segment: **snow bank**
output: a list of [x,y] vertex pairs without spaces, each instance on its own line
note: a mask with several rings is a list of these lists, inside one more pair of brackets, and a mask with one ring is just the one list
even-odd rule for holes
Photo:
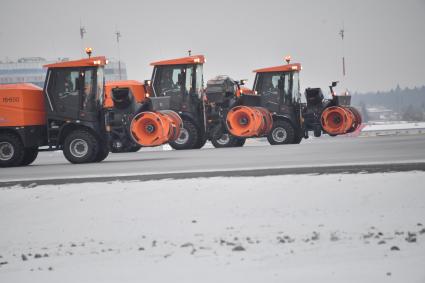
[[362,130],[362,132],[374,131],[378,131],[399,130],[420,129],[425,129],[425,122],[421,122],[411,123],[405,122],[407,123],[396,123],[390,124],[392,123],[384,124],[376,124],[366,125]]
[[39,187],[24,189],[17,187],[0,190],[0,282],[236,282],[418,282],[425,282],[425,192],[423,186],[424,172],[402,173],[335,175],[309,175],[150,181],[151,182],[100,183]]

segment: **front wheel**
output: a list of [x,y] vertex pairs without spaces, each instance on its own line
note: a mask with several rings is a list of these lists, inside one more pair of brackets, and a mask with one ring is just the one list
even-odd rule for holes
[[289,122],[285,121],[281,121],[277,120],[279,121],[274,121],[273,126],[267,137],[268,140],[271,145],[274,145],[289,144],[293,143],[295,139],[295,131],[293,127]]
[[86,130],[75,130],[68,135],[65,139],[63,149],[63,153],[66,159],[70,162],[75,164],[95,162],[99,155],[100,146],[95,136]]
[[200,137],[198,130],[194,123],[188,120],[184,120],[183,123],[183,127],[181,128],[179,137],[176,140],[169,143],[172,148],[178,150],[193,149],[198,144]]

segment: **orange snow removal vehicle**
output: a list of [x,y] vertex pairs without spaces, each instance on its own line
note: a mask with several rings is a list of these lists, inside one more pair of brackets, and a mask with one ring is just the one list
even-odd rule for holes
[[105,87],[104,70],[107,60],[104,56],[90,57],[92,49],[86,49],[89,58],[72,61],[63,61],[45,66],[47,70],[44,90],[30,84],[0,85],[0,167],[21,166],[31,164],[36,158],[39,151],[52,150],[62,150],[66,159],[72,163],[100,162],[106,158],[110,151],[119,150],[124,147],[137,149],[141,146],[156,146],[173,140],[178,136],[182,123],[177,114],[168,110],[169,98],[149,98],[144,84],[131,82],[124,86],[112,83]]
[[320,88],[306,88],[305,93],[306,103],[301,101],[301,95],[299,83],[299,74],[302,68],[300,63],[291,63],[288,55],[285,59],[288,64],[255,70],[256,75],[253,87],[254,95],[250,93],[248,95],[242,94],[237,105],[229,110],[226,119],[227,129],[233,136],[246,138],[262,136],[266,136],[270,144],[274,145],[281,144],[293,144],[300,143],[303,138],[308,138],[309,131],[313,131],[315,136],[319,137],[323,132],[332,136],[350,133],[358,129],[362,121],[359,111],[350,105],[351,95],[336,95],[333,89],[338,83],[334,81],[330,87],[332,99],[325,99]]

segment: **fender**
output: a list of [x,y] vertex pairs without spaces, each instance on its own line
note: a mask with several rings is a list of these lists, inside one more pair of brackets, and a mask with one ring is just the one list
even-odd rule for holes
[[106,138],[106,134],[104,138],[100,128],[100,125],[94,125],[93,123],[81,121],[82,122],[76,123],[78,122],[71,122],[62,124],[59,130],[58,139],[56,145],[56,146],[60,146],[63,142],[66,136],[69,132],[78,128],[89,130],[92,133],[100,140],[105,140]]
[[197,118],[193,113],[189,112],[181,112],[179,111],[178,113],[184,121],[185,119],[188,120],[189,120],[195,124],[198,128],[198,129],[202,129],[204,127],[201,127],[201,121],[198,121],[201,119],[197,119]]
[[273,115],[273,119],[274,121],[278,120],[282,120],[286,121],[290,123],[294,129],[299,129],[299,125],[296,125],[289,115],[283,114],[271,114]]

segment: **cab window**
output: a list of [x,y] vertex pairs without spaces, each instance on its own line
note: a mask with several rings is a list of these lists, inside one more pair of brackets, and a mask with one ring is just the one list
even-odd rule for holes
[[162,66],[157,68],[153,79],[155,84],[153,85],[156,96],[167,96],[181,94],[182,88],[184,85],[185,74],[186,70],[184,66]]
[[96,110],[96,96],[95,98],[97,85],[95,83],[95,78],[96,78],[94,69],[91,69],[83,71],[81,73],[84,79],[83,80],[84,82],[82,96],[82,105],[81,109],[88,112],[92,112]]

